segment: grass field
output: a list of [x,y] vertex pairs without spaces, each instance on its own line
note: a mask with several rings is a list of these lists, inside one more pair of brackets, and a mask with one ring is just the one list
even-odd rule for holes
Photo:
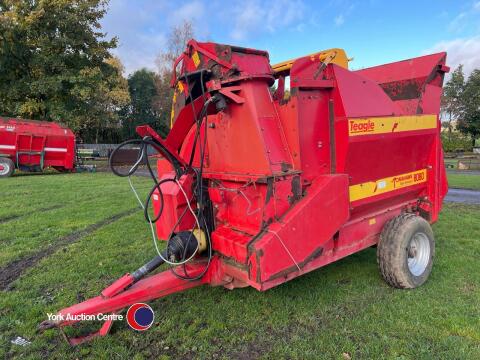
[[448,173],[448,179],[449,187],[458,188],[463,188],[467,189],[480,190],[480,175],[463,174],[455,173]]
[[457,168],[458,160],[459,159],[453,158],[445,158],[444,161],[445,165],[451,168]]
[[[136,333],[124,322],[116,322],[109,336],[75,348],[69,348],[57,330],[53,330],[40,334],[36,333],[36,325],[46,319],[46,314],[98,294],[100,290],[124,273],[133,270],[154,256],[153,245],[141,212],[130,212],[137,207],[126,180],[106,173],[65,175],[25,176],[2,180],[0,196],[0,268],[12,270],[15,264],[25,264],[23,272],[15,273],[9,278],[0,273],[7,289],[0,291],[0,358],[93,358],[97,359],[200,358],[307,358],[370,359],[374,358],[419,359],[480,359],[480,206],[445,205],[439,221],[434,227],[437,244],[435,264],[430,280],[421,288],[411,291],[395,290],[385,284],[377,271],[375,249],[371,248],[263,293],[250,288],[229,291],[222,288],[198,288],[150,303],[156,314],[157,323],[146,332]],[[9,343],[18,335],[33,343],[25,347]],[[134,179],[144,193],[147,179]]]

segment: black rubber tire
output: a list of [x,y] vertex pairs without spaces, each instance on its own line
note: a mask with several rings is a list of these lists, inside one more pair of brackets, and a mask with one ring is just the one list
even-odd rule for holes
[[11,159],[4,157],[0,157],[0,163],[5,169],[6,167],[6,172],[4,172],[0,173],[0,177],[8,177],[12,176],[15,170],[15,166],[13,161]]
[[61,173],[69,173],[73,171],[72,169],[67,169],[63,167],[55,166],[52,167],[57,171]]
[[[386,282],[393,287],[402,289],[419,287],[426,282],[431,272],[435,253],[435,244],[433,231],[429,223],[421,217],[410,213],[404,213],[392,219],[385,225],[380,237],[377,249],[377,260],[381,274]],[[419,232],[426,235],[430,248],[428,263],[422,273],[417,276],[410,271],[408,264],[408,247],[413,236]]]

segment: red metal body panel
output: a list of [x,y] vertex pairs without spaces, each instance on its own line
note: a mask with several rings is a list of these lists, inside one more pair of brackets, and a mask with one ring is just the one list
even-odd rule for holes
[[355,73],[374,81],[388,94],[391,99],[403,113],[432,113],[434,114],[439,112],[441,93],[443,81],[443,74],[449,70],[445,65],[446,57],[446,53],[438,53],[392,63],[355,71]]
[[[198,43],[192,40],[174,66],[182,62],[180,76],[173,84],[181,88],[181,104],[173,116],[174,124],[167,138],[158,142],[174,152],[180,163],[188,163],[194,142],[196,121],[206,100],[222,95],[227,106],[217,107],[209,102],[199,141],[207,145],[203,174],[203,186],[207,189],[214,219],[210,235],[213,252],[212,262],[201,282],[230,288],[250,286],[263,291],[375,244],[386,222],[404,212],[417,213],[432,222],[436,221],[447,186],[440,140],[440,123],[438,118],[446,55],[442,53],[357,71],[350,71],[333,64],[322,63],[317,56],[308,56],[295,60],[289,71],[276,75],[270,67],[267,52],[211,43]],[[177,281],[163,273],[146,280],[124,292],[130,296],[115,293],[131,278],[125,277],[107,291],[120,300],[97,298],[87,303],[89,313],[115,311],[136,301],[150,299],[175,291],[171,285]],[[165,219],[158,221],[157,230],[160,238],[164,238],[178,220],[185,205],[175,183],[163,184]],[[272,96],[270,87],[276,77],[282,85],[286,76],[290,76],[291,96],[284,100],[282,87]],[[202,94],[194,80],[185,81],[187,75],[198,74],[206,71],[210,77]],[[172,177],[172,168],[161,158],[158,167],[159,178]],[[178,285],[179,291],[196,284],[186,282]],[[86,306],[80,304],[66,310],[78,312]],[[194,166],[200,167],[198,152],[194,157]],[[158,195],[153,204],[157,212],[160,206]],[[139,127],[139,135],[147,135],[146,127]],[[182,186],[194,193],[186,180]],[[154,291],[142,285],[151,282]],[[169,279],[162,286],[157,279]]]
[[[248,246],[251,263],[256,262],[255,277],[250,274],[250,279],[262,283],[285,275],[292,272],[300,271],[307,264],[314,259],[321,256],[326,249],[333,248],[333,236],[346,221],[349,217],[348,190],[347,192],[348,176],[343,175],[322,176],[317,178],[309,188],[309,194],[299,201],[293,209],[284,215],[281,221],[275,223],[263,230],[263,234],[252,241]],[[330,194],[329,198],[324,197],[326,193]]]
[[[159,239],[168,240],[173,231],[177,232],[190,229],[195,226],[195,219],[191,213],[187,208],[187,200],[175,182],[168,181],[160,185],[163,194],[164,208],[162,212],[162,215],[156,223],[156,228]],[[188,176],[184,176],[178,180],[179,182],[185,190],[186,194],[189,199],[192,198],[192,178]],[[159,191],[155,190],[153,197],[153,205],[155,214],[158,214],[160,210],[159,207],[160,206]],[[171,179],[174,175],[173,173],[164,173],[160,181],[167,179]],[[195,204],[191,204],[191,208],[195,208]],[[181,216],[185,211],[185,214],[182,218]]]
[[41,169],[45,167],[52,167],[62,170],[71,170],[74,168],[75,154],[75,136],[71,130],[56,123],[43,121],[38,121],[9,118],[0,118],[0,155],[11,158],[17,167],[24,167],[28,168]]

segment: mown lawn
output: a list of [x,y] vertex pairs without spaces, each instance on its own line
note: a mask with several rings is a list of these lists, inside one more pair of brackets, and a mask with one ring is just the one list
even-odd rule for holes
[[[437,254],[431,279],[422,287],[412,291],[393,290],[382,281],[377,270],[374,248],[369,249],[263,293],[250,288],[231,291],[220,288],[202,287],[151,302],[157,321],[154,327],[143,333],[133,332],[125,322],[116,322],[109,336],[75,348],[69,348],[56,329],[40,334],[36,332],[36,325],[46,319],[46,314],[98,294],[100,290],[127,271],[132,271],[155,255],[148,229],[140,212],[125,216],[88,233],[72,244],[64,246],[26,270],[8,289],[0,292],[0,358],[99,358],[103,359],[194,358],[307,358],[370,359],[374,358],[423,359],[440,358],[479,359],[480,353],[480,206],[445,205],[440,220],[434,227],[437,244]],[[137,206],[126,180],[99,174],[82,174],[14,177],[0,182],[0,245],[0,267],[35,253],[62,240],[70,234]],[[9,342],[19,335],[33,343],[26,348]],[[147,179],[134,179],[144,192],[147,187]],[[64,207],[41,210],[55,205]]]
[[476,190],[480,190],[480,175],[476,175],[468,174],[448,173],[447,175],[448,179],[449,187],[456,188],[462,188]]

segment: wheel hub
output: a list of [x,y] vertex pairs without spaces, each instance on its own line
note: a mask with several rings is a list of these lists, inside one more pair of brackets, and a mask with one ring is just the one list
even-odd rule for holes
[[408,267],[411,273],[416,276],[420,276],[424,272],[428,265],[430,258],[430,245],[428,237],[423,233],[420,232],[413,235],[411,239],[407,248],[407,256]]
[[4,175],[8,173],[9,169],[8,165],[2,164],[0,164],[0,175]]

